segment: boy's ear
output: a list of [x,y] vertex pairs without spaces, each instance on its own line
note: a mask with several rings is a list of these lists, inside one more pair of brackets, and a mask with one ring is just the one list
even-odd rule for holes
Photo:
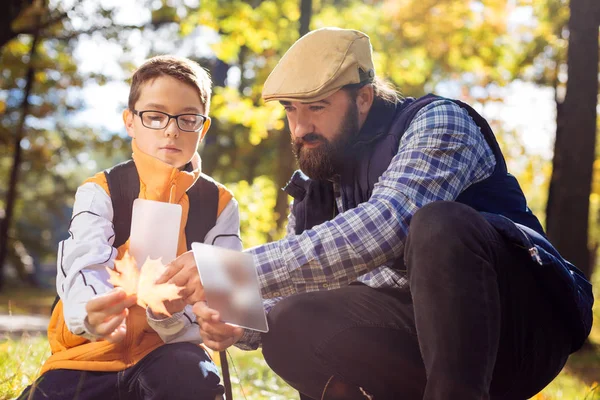
[[123,121],[127,132],[129,137],[135,138],[135,132],[133,126],[134,114],[127,108],[123,111],[122,115]]
[[209,117],[207,117],[202,130],[200,134],[200,141],[202,140],[209,129],[211,125],[211,118]]

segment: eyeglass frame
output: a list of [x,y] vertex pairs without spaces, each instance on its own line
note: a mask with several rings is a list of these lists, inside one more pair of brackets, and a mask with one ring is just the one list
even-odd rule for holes
[[[143,126],[149,129],[157,130],[166,129],[170,123],[171,119],[175,119],[178,129],[185,132],[201,132],[207,122],[211,118],[203,114],[195,113],[185,113],[174,115],[169,114],[165,112],[156,110],[146,110],[140,111],[133,108],[132,113],[140,117],[140,120]],[[147,126],[144,122],[142,117],[144,113],[148,112],[152,112],[162,114],[167,116],[168,118],[167,122],[164,127],[158,128]],[[198,116],[203,118],[203,122],[197,130],[188,130],[180,127],[178,118],[185,115],[189,115]]]

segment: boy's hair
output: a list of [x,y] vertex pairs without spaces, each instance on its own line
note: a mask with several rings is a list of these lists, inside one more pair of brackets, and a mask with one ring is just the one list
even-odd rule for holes
[[204,112],[208,116],[211,96],[211,80],[207,71],[196,62],[186,58],[168,55],[154,56],[146,61],[133,73],[128,102],[128,109],[133,110],[135,104],[140,97],[142,85],[161,76],[169,76],[191,86],[197,90],[201,101],[205,109]]

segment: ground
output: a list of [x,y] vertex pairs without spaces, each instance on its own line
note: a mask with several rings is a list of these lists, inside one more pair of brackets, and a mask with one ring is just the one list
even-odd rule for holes
[[[0,400],[13,399],[37,376],[40,366],[49,355],[49,348],[45,335],[42,331],[54,297],[54,292],[29,289],[10,289],[0,294]],[[563,371],[546,389],[532,399],[537,400],[600,400],[600,324],[596,324],[593,329],[589,344],[581,351],[572,355]],[[273,400],[298,399],[298,395],[268,368],[260,351],[246,352],[233,348],[229,350],[230,360],[230,369],[234,398],[249,400],[269,399]],[[23,332],[16,324],[24,321],[30,324],[29,330],[35,333]],[[600,298],[600,274],[596,274],[595,285],[596,298]],[[597,322],[600,317],[600,306],[597,302],[594,312]],[[33,314],[42,317],[25,319],[20,316]],[[12,333],[6,332],[12,329]]]

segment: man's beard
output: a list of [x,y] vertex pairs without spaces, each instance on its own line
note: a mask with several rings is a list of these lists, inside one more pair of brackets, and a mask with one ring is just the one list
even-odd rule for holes
[[[335,136],[333,140],[328,140],[318,133],[311,133],[292,142],[293,151],[300,168],[309,178],[317,180],[327,180],[338,174],[349,156],[352,152],[352,141],[358,134],[359,129],[358,118],[358,111],[355,104],[350,104],[345,114],[340,129]],[[314,142],[321,141],[320,145],[314,148],[304,148],[304,142]]]

